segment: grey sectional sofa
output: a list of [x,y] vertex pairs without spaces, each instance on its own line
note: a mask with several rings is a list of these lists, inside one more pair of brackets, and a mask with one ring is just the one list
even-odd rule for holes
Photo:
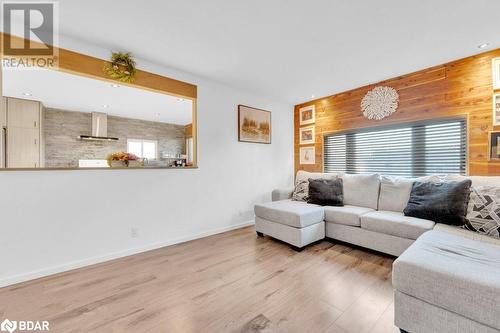
[[[296,250],[300,250],[309,244],[327,238],[350,243],[399,257],[393,264],[393,286],[395,290],[395,323],[404,332],[500,332],[500,240],[456,227],[440,224],[427,220],[404,216],[403,211],[408,201],[413,180],[372,175],[341,175],[303,172],[299,170],[296,181],[318,178],[342,177],[344,186],[344,207],[324,207],[291,200],[293,188],[273,190],[273,202],[255,205],[255,228],[259,236],[267,235],[291,244]],[[466,177],[472,180],[473,186],[492,185],[500,186],[500,177]],[[431,176],[420,179],[429,181],[452,180],[462,180],[462,176]]]
[[316,173],[311,173],[301,171],[297,172],[297,181],[313,178],[330,178],[339,176],[343,177],[344,193],[344,207],[322,207],[291,199],[293,188],[285,189],[280,189],[273,191],[273,202],[255,205],[255,212],[256,218],[255,223],[257,232],[282,240],[292,245],[297,249],[301,249],[305,246],[326,237],[343,241],[393,255],[398,256],[412,244],[421,234],[434,228],[435,223],[431,221],[404,216],[403,212],[409,197],[412,184],[412,180],[396,179],[374,175],[343,175]]

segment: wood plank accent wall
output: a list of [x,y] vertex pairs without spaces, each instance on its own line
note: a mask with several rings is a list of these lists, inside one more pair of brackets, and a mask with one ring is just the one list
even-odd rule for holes
[[[295,160],[295,171],[302,170],[317,172],[323,171],[323,138],[325,134],[339,131],[431,119],[438,119],[463,116],[467,118],[468,136],[468,174],[473,175],[500,175],[500,162],[488,160],[488,132],[494,130],[500,130],[500,126],[494,127],[492,118],[493,110],[492,59],[500,56],[500,49],[455,61],[359,88],[338,94],[296,105],[294,110]],[[385,85],[395,88],[400,96],[399,108],[396,113],[380,121],[369,120],[362,115],[360,103],[366,93],[377,85]],[[299,148],[308,146],[299,144],[299,109],[314,104],[316,109],[315,135],[316,165],[299,165]]]

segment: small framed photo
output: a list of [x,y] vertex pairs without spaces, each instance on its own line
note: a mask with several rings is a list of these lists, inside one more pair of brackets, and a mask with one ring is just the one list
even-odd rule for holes
[[496,131],[494,132],[490,132],[489,135],[489,159],[492,160],[500,160],[500,131]]
[[301,147],[300,150],[300,164],[302,165],[315,164],[315,147],[313,146],[309,147]]
[[301,128],[299,129],[300,141],[300,145],[310,144],[314,144],[315,142],[315,130],[314,126],[310,126],[312,127],[307,127]]
[[311,124],[315,123],[315,107],[316,106],[313,105],[305,107],[299,109],[300,123],[301,127],[303,125]]
[[496,89],[500,89],[500,58],[496,58],[492,60],[493,66],[493,89],[498,90]]
[[493,125],[496,126],[500,126],[500,93],[493,95]]

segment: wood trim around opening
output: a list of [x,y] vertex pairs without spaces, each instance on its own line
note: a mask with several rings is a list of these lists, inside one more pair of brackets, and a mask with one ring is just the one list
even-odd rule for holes
[[[154,92],[191,100],[192,102],[192,126],[193,148],[193,165],[189,169],[197,168],[197,86],[192,84],[138,69],[133,82],[127,83],[115,80],[107,76],[103,71],[103,66],[109,61],[73,51],[61,48],[54,47],[55,52],[58,52],[58,66],[49,69],[77,75],[130,87],[147,90]],[[67,168],[63,169],[59,168],[0,168],[0,171],[26,171],[49,170],[89,170],[92,168]],[[19,36],[10,35],[0,32],[0,57],[4,60],[3,42],[5,37],[8,36],[19,43],[27,41]],[[41,45],[43,44],[33,41],[28,41],[34,45]],[[9,56],[9,58],[19,58],[23,56]],[[162,167],[157,169],[180,169],[178,168],[166,168]],[[142,170],[154,168],[138,168]],[[97,170],[109,170],[100,168]],[[0,68],[1,73],[3,64]]]
[[[58,55],[58,67],[53,68],[56,70],[116,83],[167,94],[189,99],[197,99],[197,86],[192,84],[170,78],[138,69],[133,83],[125,83],[109,78],[103,71],[103,67],[108,61],[73,51],[61,48],[54,48]],[[7,34],[0,32],[2,44],[5,37],[9,37],[20,42],[25,40],[23,38]],[[3,47],[0,55],[4,58]],[[41,43],[30,41],[35,45]],[[8,56],[12,58],[18,58],[15,56]]]

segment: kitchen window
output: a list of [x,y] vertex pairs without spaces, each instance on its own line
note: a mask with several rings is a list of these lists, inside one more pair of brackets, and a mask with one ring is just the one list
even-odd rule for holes
[[465,120],[442,120],[430,122],[409,124],[380,128],[363,129],[324,136],[324,164],[325,172],[343,172],[357,174],[375,173],[398,176],[415,177],[433,174],[466,174],[467,138]]
[[127,152],[135,155],[141,158],[152,159],[157,159],[158,153],[158,141],[153,140],[131,139],[127,139]]

